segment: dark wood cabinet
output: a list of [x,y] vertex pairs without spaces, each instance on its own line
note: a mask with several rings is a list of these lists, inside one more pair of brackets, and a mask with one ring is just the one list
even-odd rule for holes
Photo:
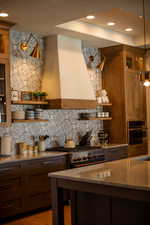
[[23,164],[24,180],[25,185],[26,189],[25,193],[26,197],[25,202],[25,207],[28,211],[29,208],[31,210],[43,207],[47,207],[50,206],[51,202],[50,179],[48,179],[48,173],[57,171],[62,170],[66,168],[66,163],[65,158],[56,158],[52,160],[48,159],[32,161]]
[[48,179],[48,173],[60,170],[66,169],[66,160],[65,156],[59,156],[61,157],[49,158],[49,157],[41,159],[26,160],[21,162],[11,163],[0,165],[0,221],[7,217],[16,215],[21,213],[25,213],[30,211],[51,206],[51,190],[50,179]]
[[11,124],[11,99],[10,80],[10,76],[9,49],[9,30],[12,25],[12,24],[5,23],[0,21],[0,126],[4,127],[6,126],[10,126]]
[[125,147],[116,148],[106,149],[105,152],[105,157],[106,161],[110,161],[119,160],[125,158],[129,157],[128,156],[128,146],[123,146]]
[[8,216],[12,216],[21,212],[23,206],[22,193],[22,184],[23,186],[21,174],[20,172],[21,170],[21,166],[22,165],[13,163],[14,164],[8,164],[0,165],[0,220]]

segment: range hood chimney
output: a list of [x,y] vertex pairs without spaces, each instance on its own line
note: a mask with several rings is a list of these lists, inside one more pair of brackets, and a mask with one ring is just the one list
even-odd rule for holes
[[78,40],[67,36],[59,35],[50,36],[45,38],[45,62],[43,74],[42,86],[42,90],[48,93],[49,104],[49,108],[74,109],[88,109],[96,107],[96,100],[90,79],[88,73],[87,67],[83,56],[82,49],[82,44],[81,40]]

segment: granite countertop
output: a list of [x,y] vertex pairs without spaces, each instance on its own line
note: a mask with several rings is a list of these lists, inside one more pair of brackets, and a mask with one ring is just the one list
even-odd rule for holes
[[120,187],[132,189],[142,190],[146,190],[150,191],[150,162],[147,161],[137,160],[142,157],[135,158],[130,158],[116,161],[103,163],[95,165],[72,169],[71,170],[63,171],[52,173],[49,174],[50,177],[54,177],[63,179],[68,180],[78,181],[90,183],[94,183],[107,185],[115,187]]
[[57,157],[62,156],[67,154],[68,153],[60,152],[42,152],[40,153],[35,153],[27,155],[15,155],[4,157],[0,157],[0,164],[4,163],[15,162],[27,160],[37,159],[51,157]]

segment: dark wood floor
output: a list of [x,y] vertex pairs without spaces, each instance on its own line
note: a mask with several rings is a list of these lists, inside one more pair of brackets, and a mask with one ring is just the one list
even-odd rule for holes
[[[22,219],[19,219],[15,221],[5,224],[8,225],[52,225],[52,211],[47,211],[45,212],[39,213],[32,216],[27,217]],[[65,225],[71,225],[71,223],[70,208],[71,207],[67,206],[65,208]]]

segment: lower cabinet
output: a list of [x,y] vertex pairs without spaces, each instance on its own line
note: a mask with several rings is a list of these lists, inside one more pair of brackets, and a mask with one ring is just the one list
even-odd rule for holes
[[22,185],[23,187],[21,172],[20,174],[21,169],[21,165],[19,164],[2,164],[4,165],[0,165],[0,221],[2,217],[3,218],[14,215],[20,213],[23,207],[22,190]]
[[43,160],[31,161],[27,163],[24,163],[23,167],[24,177],[24,181],[26,189],[25,191],[24,189],[25,205],[25,209],[27,210],[31,210],[38,209],[38,208],[50,206],[51,202],[51,191],[50,178],[48,178],[48,173],[53,172],[60,170],[64,170],[66,167],[66,163],[65,158],[55,158],[57,159],[49,160],[47,159]]
[[121,160],[119,159],[127,158],[128,156],[128,146],[123,146],[125,147],[120,147],[108,149],[105,150],[105,157],[106,161]]
[[145,144],[131,145],[129,145],[128,150],[128,157],[133,157],[141,155],[143,155],[147,154],[147,145],[145,142]]
[[66,169],[66,160],[65,156],[61,156],[56,158],[52,158],[36,159],[28,161],[24,161],[16,163],[9,163],[0,165],[0,224],[3,219],[10,216],[14,216],[18,214],[27,212],[41,208],[49,207],[51,204],[51,191],[50,180],[48,177],[48,173]]

